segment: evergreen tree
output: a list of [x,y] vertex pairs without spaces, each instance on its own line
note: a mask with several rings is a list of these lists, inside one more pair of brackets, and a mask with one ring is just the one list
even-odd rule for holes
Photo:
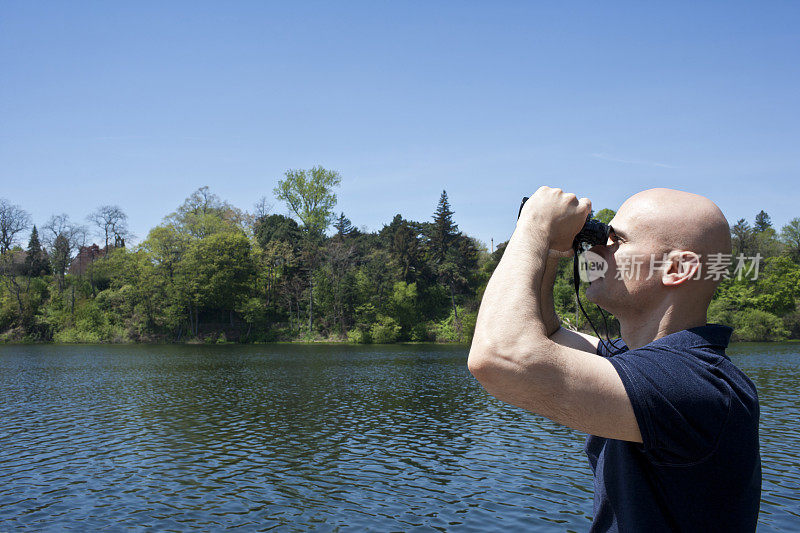
[[428,230],[430,255],[439,281],[448,288],[452,307],[457,326],[460,331],[460,320],[458,314],[456,302],[456,296],[461,288],[467,285],[468,271],[476,266],[477,253],[473,242],[467,237],[461,234],[453,219],[453,211],[450,206],[446,191],[443,191],[433,218],[433,223],[429,225]]
[[350,220],[342,212],[335,222],[334,225],[337,231],[337,235],[340,239],[344,239],[345,237],[349,236],[354,232],[354,228]]
[[778,235],[772,224],[770,216],[762,209],[756,216],[753,231],[754,252],[764,258],[777,256],[782,254],[784,248],[778,239]]
[[755,222],[754,231],[758,233],[765,231],[768,229],[772,228],[771,217],[762,209],[755,217]]
[[444,262],[448,252],[459,234],[458,228],[453,219],[454,213],[450,207],[446,191],[443,190],[436,210],[433,217],[434,221],[429,227],[429,244],[433,261],[438,264]]
[[50,265],[48,259],[45,254],[40,243],[36,226],[34,225],[30,238],[25,261],[25,272],[28,277],[35,277],[50,274]]
[[739,254],[743,254],[746,256],[752,255],[754,247],[754,234],[753,230],[749,224],[745,219],[739,219],[735,225],[731,229],[731,233],[734,256]]
[[419,237],[421,224],[403,219],[402,214],[397,214],[389,225],[384,226],[380,233],[381,242],[388,250],[393,261],[397,268],[398,278],[403,281],[410,283],[417,281],[417,277],[423,266],[423,248]]
[[63,290],[65,283],[65,275],[70,263],[71,247],[68,239],[63,233],[59,233],[55,239],[53,247],[53,264],[52,266],[58,280],[58,285],[59,291]]

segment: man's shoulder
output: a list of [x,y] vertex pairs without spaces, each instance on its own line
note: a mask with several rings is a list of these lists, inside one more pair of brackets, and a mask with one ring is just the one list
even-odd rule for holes
[[[726,352],[732,329],[727,326],[716,324],[709,324],[705,326],[687,329],[664,336],[638,348],[630,349],[626,346],[616,354],[611,353],[612,362],[617,366],[628,363],[639,366],[646,371],[674,372],[684,378],[683,386],[688,389],[700,384],[710,392],[714,392],[744,396],[746,400],[757,400],[757,391],[754,383],[730,358]],[[722,382],[728,385],[723,388]]]
[[608,359],[620,375],[636,415],[643,441],[643,448],[654,461],[673,464],[688,464],[700,460],[712,451],[725,431],[729,417],[734,414],[733,405],[751,404],[752,393],[748,388],[749,381],[730,361],[725,354],[723,345],[711,342],[702,335],[678,333],[660,338],[646,345],[611,355]]

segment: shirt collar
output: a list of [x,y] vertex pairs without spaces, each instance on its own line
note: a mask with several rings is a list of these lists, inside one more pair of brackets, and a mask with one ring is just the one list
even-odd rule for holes
[[718,324],[707,324],[704,326],[700,326],[679,331],[654,340],[651,344],[658,343],[667,343],[673,345],[678,345],[685,348],[691,348],[710,347],[724,350],[728,346],[733,329],[727,326]]

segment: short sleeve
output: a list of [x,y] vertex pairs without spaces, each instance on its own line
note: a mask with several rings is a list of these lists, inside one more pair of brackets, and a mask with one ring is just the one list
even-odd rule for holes
[[621,353],[628,350],[628,349],[622,338],[616,338],[608,341],[599,338],[599,340],[596,351],[597,355],[608,357],[614,354]]
[[621,378],[633,408],[643,440],[642,448],[653,461],[664,464],[686,464],[699,461],[714,451],[727,420],[730,408],[730,389],[715,371],[715,367],[691,356],[670,350],[642,347],[608,358]]

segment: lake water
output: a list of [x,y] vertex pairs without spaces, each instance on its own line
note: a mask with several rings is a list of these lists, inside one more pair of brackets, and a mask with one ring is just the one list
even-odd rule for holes
[[[584,435],[490,398],[467,371],[465,347],[420,345],[406,346],[43,346],[0,346],[0,531],[21,526],[39,530],[94,529],[216,530],[224,528],[250,530],[386,531],[487,530],[585,531],[592,521],[592,476],[583,450]],[[739,344],[728,353],[757,383],[761,400],[761,436],[764,477],[759,531],[797,531],[800,527],[800,407],[797,396],[800,379],[800,344]]]

